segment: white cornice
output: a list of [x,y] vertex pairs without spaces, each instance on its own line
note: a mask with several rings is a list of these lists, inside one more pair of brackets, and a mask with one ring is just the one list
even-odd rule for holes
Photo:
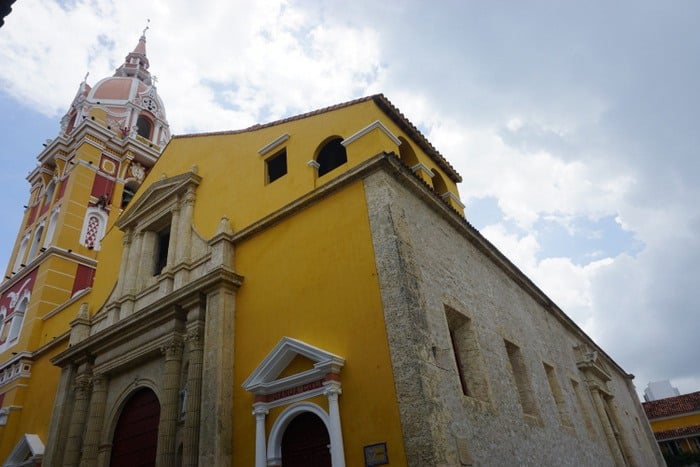
[[342,145],[346,147],[355,141],[359,139],[373,130],[378,129],[389,137],[396,145],[402,144],[398,137],[391,132],[381,121],[378,120],[374,122],[361,129],[341,142]]
[[[329,374],[338,374],[346,361],[343,358],[293,338],[283,337],[275,347],[263,360],[242,385],[244,389],[257,395],[265,395],[313,382],[319,381]],[[281,373],[298,354],[314,362],[313,368],[302,372],[279,379],[277,379]]]
[[289,134],[285,133],[280,136],[274,140],[264,146],[258,150],[259,155],[264,155],[281,144],[285,142],[290,138]]

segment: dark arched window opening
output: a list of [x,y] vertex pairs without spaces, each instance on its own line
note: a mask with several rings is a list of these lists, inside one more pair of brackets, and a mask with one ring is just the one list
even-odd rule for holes
[[445,194],[448,190],[447,186],[443,178],[440,174],[436,169],[431,169],[434,175],[432,179],[434,191],[440,195]]
[[347,155],[345,147],[341,143],[343,139],[341,138],[334,138],[327,142],[320,151],[317,158],[317,161],[319,165],[318,172],[318,176],[321,176],[329,172],[347,162]]
[[412,168],[417,165],[419,161],[412,148],[406,139],[402,137],[399,137],[401,144],[399,147],[399,155],[401,160],[407,165]]
[[125,208],[129,203],[135,194],[135,193],[139,186],[138,182],[133,180],[129,180],[125,185],[123,191],[122,196],[121,209]]
[[137,134],[147,139],[150,139],[151,135],[152,128],[152,124],[150,120],[146,117],[142,115],[138,117],[137,124],[138,129]]
[[288,425],[283,436],[281,445],[282,453],[282,465],[286,467],[302,467],[313,466],[318,467],[331,466],[331,458],[329,448],[330,441],[328,432],[324,423],[318,416],[310,412],[304,412],[295,417]]
[[66,128],[65,133],[68,134],[72,131],[75,125],[75,121],[77,113],[76,113],[75,109],[72,109],[69,114],[68,119],[67,127]]

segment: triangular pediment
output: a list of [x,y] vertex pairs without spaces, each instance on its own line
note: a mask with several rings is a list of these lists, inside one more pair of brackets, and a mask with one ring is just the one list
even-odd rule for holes
[[[280,341],[251,374],[242,385],[244,389],[257,395],[265,395],[325,379],[330,375],[338,375],[346,360],[341,357],[293,338],[283,337]],[[306,364],[306,360],[310,361],[311,368],[298,372],[290,372],[286,371],[293,362]]]
[[599,352],[591,349],[586,344],[582,344],[574,348],[578,352],[577,363],[578,368],[584,371],[588,371],[602,382],[606,382],[610,380],[611,376],[609,371]]
[[201,181],[201,177],[193,171],[186,173],[171,177],[161,179],[155,182],[148,187],[145,192],[132,203],[116,222],[117,227],[123,230],[128,227],[132,227],[162,210],[167,209],[167,206],[174,203],[177,199],[177,195],[184,195],[190,186],[197,187]]
[[[24,434],[20,439],[20,440],[12,451],[3,465],[3,467],[8,467],[30,465],[35,465],[35,462],[41,460],[44,454],[44,445],[38,435],[34,434]],[[34,461],[29,464],[26,461]]]

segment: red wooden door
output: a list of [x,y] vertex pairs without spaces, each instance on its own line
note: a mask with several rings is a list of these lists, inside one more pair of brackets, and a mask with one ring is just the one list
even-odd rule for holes
[[160,412],[160,404],[154,392],[149,389],[141,389],[132,395],[123,408],[119,418],[114,432],[110,463],[110,467],[150,467],[155,466]]
[[288,426],[282,438],[282,466],[287,467],[331,467],[331,459],[329,447],[330,442],[327,430],[322,420],[312,412],[304,412],[295,417]]

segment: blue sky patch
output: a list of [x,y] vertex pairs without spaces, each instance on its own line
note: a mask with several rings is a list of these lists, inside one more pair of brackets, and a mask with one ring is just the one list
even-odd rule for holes
[[595,220],[582,216],[567,220],[566,226],[554,217],[542,217],[533,225],[540,247],[538,254],[538,260],[549,257],[569,257],[575,264],[584,265],[596,260],[608,257],[615,257],[623,253],[634,256],[643,249],[643,245],[635,236],[634,232],[624,230],[619,223],[615,221],[615,215],[609,215]]
[[[608,257],[615,257],[623,253],[634,256],[642,250],[644,246],[636,237],[634,232],[625,230],[615,221],[616,215],[605,216],[598,219],[591,219],[585,216],[579,216],[568,220],[557,214],[548,215],[544,214],[533,226],[531,233],[535,235],[540,247],[537,256],[538,260],[555,257],[569,257],[576,265],[584,265],[596,260]],[[497,224],[503,226],[508,233],[521,237],[527,235],[528,232],[517,226],[514,222],[507,220],[499,207],[497,198],[490,196],[468,200],[466,210],[467,218],[471,224],[480,230],[487,226]]]

